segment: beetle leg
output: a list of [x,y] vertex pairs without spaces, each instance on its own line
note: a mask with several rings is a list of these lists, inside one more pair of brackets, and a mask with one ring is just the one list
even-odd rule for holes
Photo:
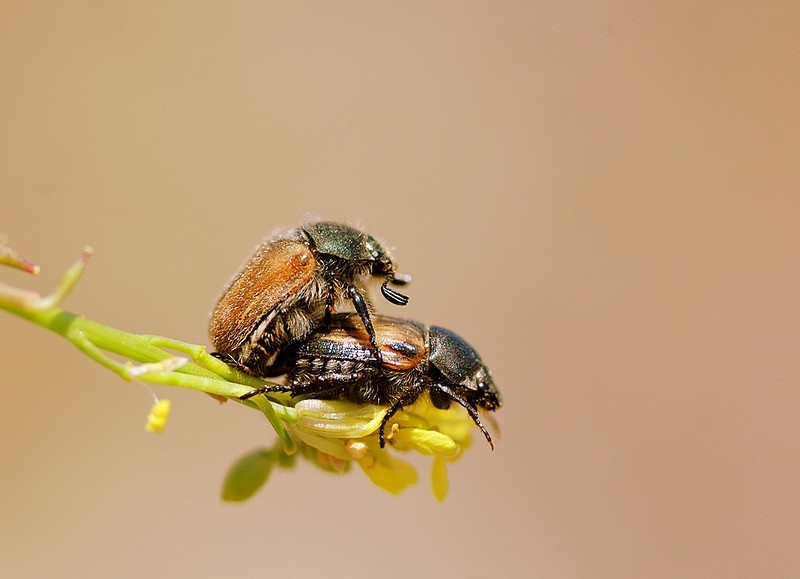
[[228,365],[231,366],[237,367],[237,362],[235,358],[229,353],[211,352],[211,356],[218,359]]
[[311,381],[293,380],[283,386],[264,386],[253,390],[239,397],[242,400],[248,399],[260,394],[265,394],[271,392],[290,392],[292,397],[307,395],[315,396],[328,394],[342,387],[365,378],[365,372],[356,371],[351,373],[329,372],[315,376]]
[[494,445],[491,437],[488,431],[481,422],[476,408],[465,399],[448,387],[440,384],[431,386],[431,392],[437,390],[443,393],[454,401],[458,403],[465,408],[474,422],[480,429],[484,435],[492,450],[494,450]]
[[371,319],[368,305],[361,292],[356,286],[349,286],[347,292],[358,314],[362,321],[369,336],[372,347],[376,355],[379,366],[383,363],[381,352],[378,346],[375,331]]
[[291,388],[287,386],[262,386],[262,387],[253,389],[253,390],[243,395],[239,396],[239,400],[245,400],[261,394],[266,394],[270,392],[290,392]]
[[367,382],[373,373],[373,368],[357,368],[350,371],[337,371],[333,369],[317,373],[313,370],[307,369],[294,370],[287,376],[287,390],[291,391],[293,397],[302,396],[336,396],[343,389],[360,382]]
[[384,448],[385,444],[385,427],[389,420],[400,410],[406,405],[414,402],[421,394],[424,389],[425,384],[423,381],[419,381],[407,392],[390,406],[386,414],[382,420],[379,427],[379,443],[381,448]]

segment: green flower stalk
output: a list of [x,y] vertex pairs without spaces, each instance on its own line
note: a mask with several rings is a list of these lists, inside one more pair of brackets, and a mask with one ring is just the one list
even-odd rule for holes
[[[0,283],[0,308],[61,335],[88,356],[124,379],[199,390],[221,401],[231,400],[261,412],[278,435],[278,442],[271,449],[259,448],[239,459],[229,471],[223,484],[222,499],[229,501],[247,500],[266,482],[274,467],[291,468],[299,455],[328,472],[345,473],[354,462],[375,485],[397,495],[418,481],[415,467],[395,455],[414,452],[432,457],[431,482],[434,495],[441,502],[448,492],[447,463],[457,460],[471,443],[472,420],[464,409],[456,405],[446,410],[437,409],[426,395],[394,415],[387,425],[386,446],[381,449],[377,430],[387,411],[387,407],[355,404],[347,401],[306,399],[292,399],[288,394],[275,392],[242,400],[240,396],[269,384],[229,366],[207,352],[206,347],[155,335],[134,334],[113,328],[61,309],[60,305],[77,284],[92,253],[88,246],[68,269],[58,287],[52,294],[46,295]],[[148,432],[158,433],[165,429],[170,414],[170,400],[156,399],[144,425]],[[36,275],[39,268],[21,257],[0,240],[0,263]]]

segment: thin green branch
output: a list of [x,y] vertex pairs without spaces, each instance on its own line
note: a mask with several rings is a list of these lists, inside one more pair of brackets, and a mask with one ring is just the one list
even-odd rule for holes
[[[137,379],[147,382],[198,390],[216,397],[233,400],[261,411],[276,431],[288,453],[297,450],[282,421],[295,422],[298,416],[293,408],[260,396],[245,400],[238,398],[254,389],[264,386],[265,382],[229,366],[207,352],[204,346],[188,343],[162,336],[131,333],[116,329],[64,310],[59,307],[80,279],[92,251],[88,246],[67,271],[57,289],[47,296],[0,283],[0,308],[58,334],[70,341],[87,356],[127,380]],[[176,357],[172,352],[184,354],[192,361]],[[3,255],[17,256],[7,249]],[[285,399],[284,395],[276,395],[275,399]]]

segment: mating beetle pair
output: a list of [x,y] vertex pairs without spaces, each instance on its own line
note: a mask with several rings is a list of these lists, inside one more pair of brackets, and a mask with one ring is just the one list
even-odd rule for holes
[[[385,446],[385,425],[396,412],[415,401],[426,390],[436,408],[447,409],[453,400],[465,408],[493,449],[492,438],[479,419],[477,408],[493,410],[501,406],[501,398],[488,371],[473,348],[453,332],[436,326],[428,328],[417,322],[375,315],[362,282],[369,276],[384,278],[380,291],[389,302],[404,306],[409,298],[386,286],[407,284],[410,278],[398,272],[387,250],[372,237],[350,226],[329,222],[308,224],[262,242],[227,286],[211,314],[210,335],[218,356],[254,375],[264,377],[286,374],[286,386],[271,386],[253,390],[242,398],[274,391],[288,391],[294,396],[310,396],[389,406],[379,428],[380,447]],[[349,298],[356,314],[334,314],[335,305]]]

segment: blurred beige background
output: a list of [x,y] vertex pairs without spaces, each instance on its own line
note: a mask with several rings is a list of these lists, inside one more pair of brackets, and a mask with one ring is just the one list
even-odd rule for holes
[[3,270],[1,279],[48,292],[85,243],[97,252],[66,308],[120,328],[206,343],[207,314],[220,288],[259,239],[276,227],[296,225],[308,212],[355,223],[395,245],[399,267],[415,276],[404,315],[457,330],[483,354],[505,396],[497,452],[480,443],[451,469],[451,494],[443,505],[432,499],[423,462],[420,485],[400,497],[388,496],[357,471],[338,479],[307,466],[275,474],[266,489],[244,506],[220,503],[220,480],[236,456],[274,438],[260,417],[235,403],[222,406],[196,392],[157,390],[174,401],[172,421],[162,437],[143,433],[150,397],[142,386],[123,382],[55,336],[0,311],[3,402],[0,406],[0,574],[9,577],[320,577],[795,577],[800,575],[800,80],[800,6],[795,2],[306,3],[224,2],[56,3],[5,1],[0,8],[0,227],[16,248],[45,268],[39,280]]

